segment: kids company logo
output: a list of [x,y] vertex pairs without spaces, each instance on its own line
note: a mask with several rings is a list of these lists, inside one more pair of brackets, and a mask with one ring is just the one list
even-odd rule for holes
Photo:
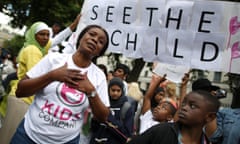
[[60,101],[66,105],[71,106],[79,106],[83,104],[86,100],[87,99],[84,93],[82,92],[67,86],[65,83],[60,83],[57,87],[57,95]]

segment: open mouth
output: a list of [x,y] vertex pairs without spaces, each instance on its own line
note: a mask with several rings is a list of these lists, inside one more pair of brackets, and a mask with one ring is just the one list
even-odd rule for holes
[[88,48],[90,48],[93,52],[96,48],[95,45],[91,43],[87,43]]
[[185,118],[185,114],[184,114],[181,112],[179,112],[178,115],[179,118]]

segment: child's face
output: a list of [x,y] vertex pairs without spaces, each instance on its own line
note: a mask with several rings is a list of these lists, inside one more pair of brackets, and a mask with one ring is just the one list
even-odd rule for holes
[[123,69],[119,68],[115,70],[113,74],[115,77],[118,77],[122,79],[125,79],[125,74]]
[[207,107],[204,97],[199,94],[192,92],[190,92],[190,93],[186,95],[181,104],[178,114],[179,121],[182,123],[190,126],[191,125],[201,125],[201,126],[205,124],[205,119],[207,114],[206,107]]
[[152,113],[153,115],[153,119],[157,121],[162,122],[170,121],[172,118],[173,117],[171,113],[171,108],[169,103],[165,102],[160,102],[157,107],[154,108]]
[[165,96],[165,92],[163,91],[161,91],[157,93],[154,98],[157,103],[160,103],[161,101]]
[[122,88],[121,90],[120,86],[116,85],[112,85],[109,90],[109,94],[111,98],[115,100],[119,99],[119,98],[122,94]]

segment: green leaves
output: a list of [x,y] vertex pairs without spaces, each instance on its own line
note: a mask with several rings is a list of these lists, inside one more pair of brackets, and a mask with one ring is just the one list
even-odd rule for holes
[[33,24],[34,22],[39,21],[43,21],[49,25],[50,27],[55,21],[60,22],[65,26],[69,24],[74,20],[78,13],[80,13],[84,0],[54,0],[48,1],[50,0],[23,0],[19,1],[13,0],[5,0],[4,2],[0,2],[1,13],[2,12],[8,15],[13,18],[11,22],[10,23],[11,26],[15,28],[22,28],[24,25],[29,26]]

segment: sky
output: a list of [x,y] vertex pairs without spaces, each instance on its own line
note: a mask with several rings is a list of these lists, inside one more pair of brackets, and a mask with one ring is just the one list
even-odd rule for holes
[[1,23],[0,29],[5,28],[8,30],[10,31],[8,32],[14,32],[21,35],[25,35],[24,34],[26,28],[25,27],[22,29],[14,29],[8,25],[8,22],[12,19],[10,17],[0,12],[0,25]]

